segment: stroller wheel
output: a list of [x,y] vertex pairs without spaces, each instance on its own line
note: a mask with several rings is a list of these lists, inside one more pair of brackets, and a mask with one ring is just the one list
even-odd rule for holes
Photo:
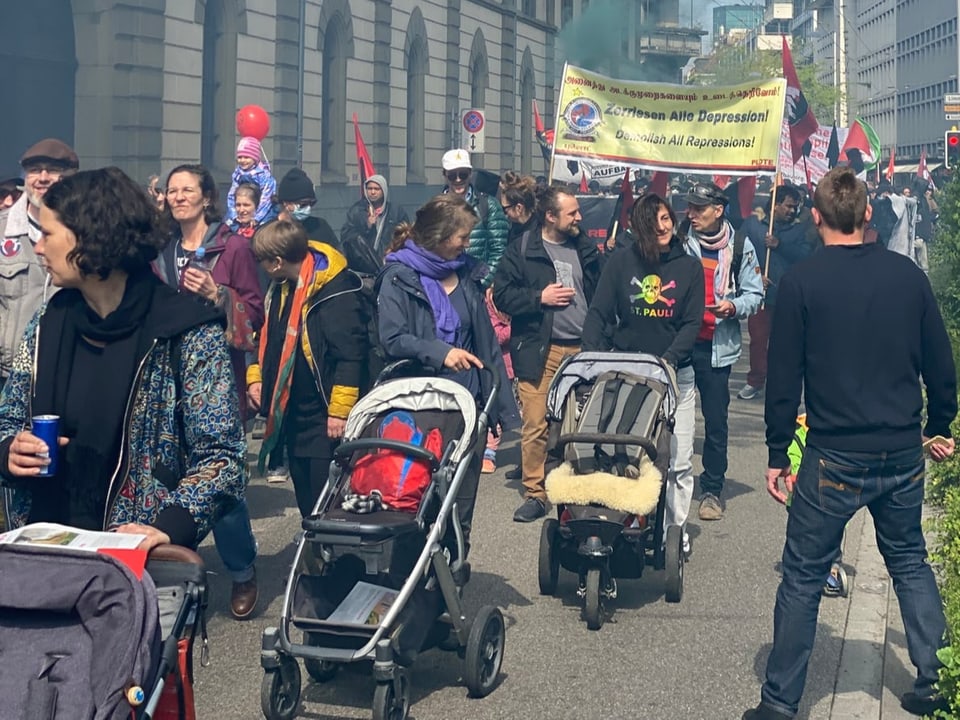
[[559,557],[555,547],[557,532],[560,523],[555,519],[551,518],[544,521],[541,527],[538,567],[538,577],[540,593],[544,595],[553,595],[556,590],[559,572]]
[[683,548],[683,528],[679,526],[670,526],[667,530],[665,544],[665,598],[667,602],[673,603],[680,602],[683,594],[684,557]]
[[300,702],[301,684],[301,676],[298,662],[293,658],[284,655],[281,660],[278,668],[266,672],[261,685],[261,709],[266,720],[291,720],[296,717]]
[[398,669],[394,680],[377,684],[373,700],[373,720],[406,720],[409,710],[409,681],[405,673]]
[[584,612],[588,629],[593,630],[598,630],[602,627],[604,619],[604,610],[600,590],[600,568],[592,568],[587,571],[586,577],[585,598],[585,608]]
[[483,606],[472,622],[466,648],[465,659],[465,680],[470,696],[476,698],[485,697],[494,689],[502,663],[505,640],[505,625],[501,610],[492,606]]
[[[311,679],[319,683],[326,683],[333,679],[340,667],[338,663],[328,661],[304,658],[303,663],[306,670]],[[316,644],[313,639],[313,636],[309,633],[304,633],[304,640],[305,644],[312,645]]]

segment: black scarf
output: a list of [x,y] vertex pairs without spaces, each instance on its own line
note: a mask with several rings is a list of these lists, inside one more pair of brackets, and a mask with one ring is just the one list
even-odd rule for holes
[[[55,296],[41,324],[40,343],[33,414],[51,414],[64,415],[68,393],[83,393],[85,413],[78,423],[68,445],[61,450],[61,461],[55,482],[59,489],[59,510],[50,508],[66,522],[85,528],[101,529],[109,484],[119,458],[123,418],[138,364],[146,352],[150,339],[143,330],[159,279],[147,270],[129,276],[120,305],[105,318],[99,317],[86,303],[78,290],[63,290]],[[103,345],[100,362],[103,366],[86,388],[71,388],[75,354],[83,337],[95,346]]]

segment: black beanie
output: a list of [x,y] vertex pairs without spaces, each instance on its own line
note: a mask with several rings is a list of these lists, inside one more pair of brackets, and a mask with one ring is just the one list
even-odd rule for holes
[[310,198],[314,203],[316,199],[313,183],[302,169],[298,168],[293,168],[282,178],[278,186],[277,197],[280,202],[294,202]]

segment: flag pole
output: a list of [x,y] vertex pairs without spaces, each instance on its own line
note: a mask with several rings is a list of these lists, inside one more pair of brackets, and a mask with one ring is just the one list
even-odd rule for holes
[[[557,134],[560,128],[560,114],[561,110],[560,105],[558,101],[554,122],[554,133],[553,142],[551,145],[550,165],[548,169],[547,182],[548,187],[552,186],[555,161],[555,151],[557,139]],[[561,74],[561,89],[563,84],[563,80],[566,76],[569,63],[565,62]]]
[[[777,169],[774,185],[771,194],[770,210],[768,224],[768,235],[772,235],[773,231],[775,209],[776,205],[777,193],[782,177],[779,168],[779,160],[778,158]],[[763,310],[765,307],[765,295],[769,279],[769,267],[771,256],[771,248],[766,242],[766,237],[765,240],[766,249],[763,275],[764,298],[759,309]]]

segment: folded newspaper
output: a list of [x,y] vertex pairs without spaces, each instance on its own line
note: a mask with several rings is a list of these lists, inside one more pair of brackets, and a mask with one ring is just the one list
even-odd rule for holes
[[327,619],[327,622],[351,624],[379,625],[382,621],[398,595],[398,591],[389,588],[368,583],[362,581],[357,583],[347,596]]
[[0,544],[18,543],[96,552],[101,550],[116,549],[136,549],[146,536],[139,534],[124,534],[109,532],[90,531],[68,526],[50,523],[33,523],[0,535]]

